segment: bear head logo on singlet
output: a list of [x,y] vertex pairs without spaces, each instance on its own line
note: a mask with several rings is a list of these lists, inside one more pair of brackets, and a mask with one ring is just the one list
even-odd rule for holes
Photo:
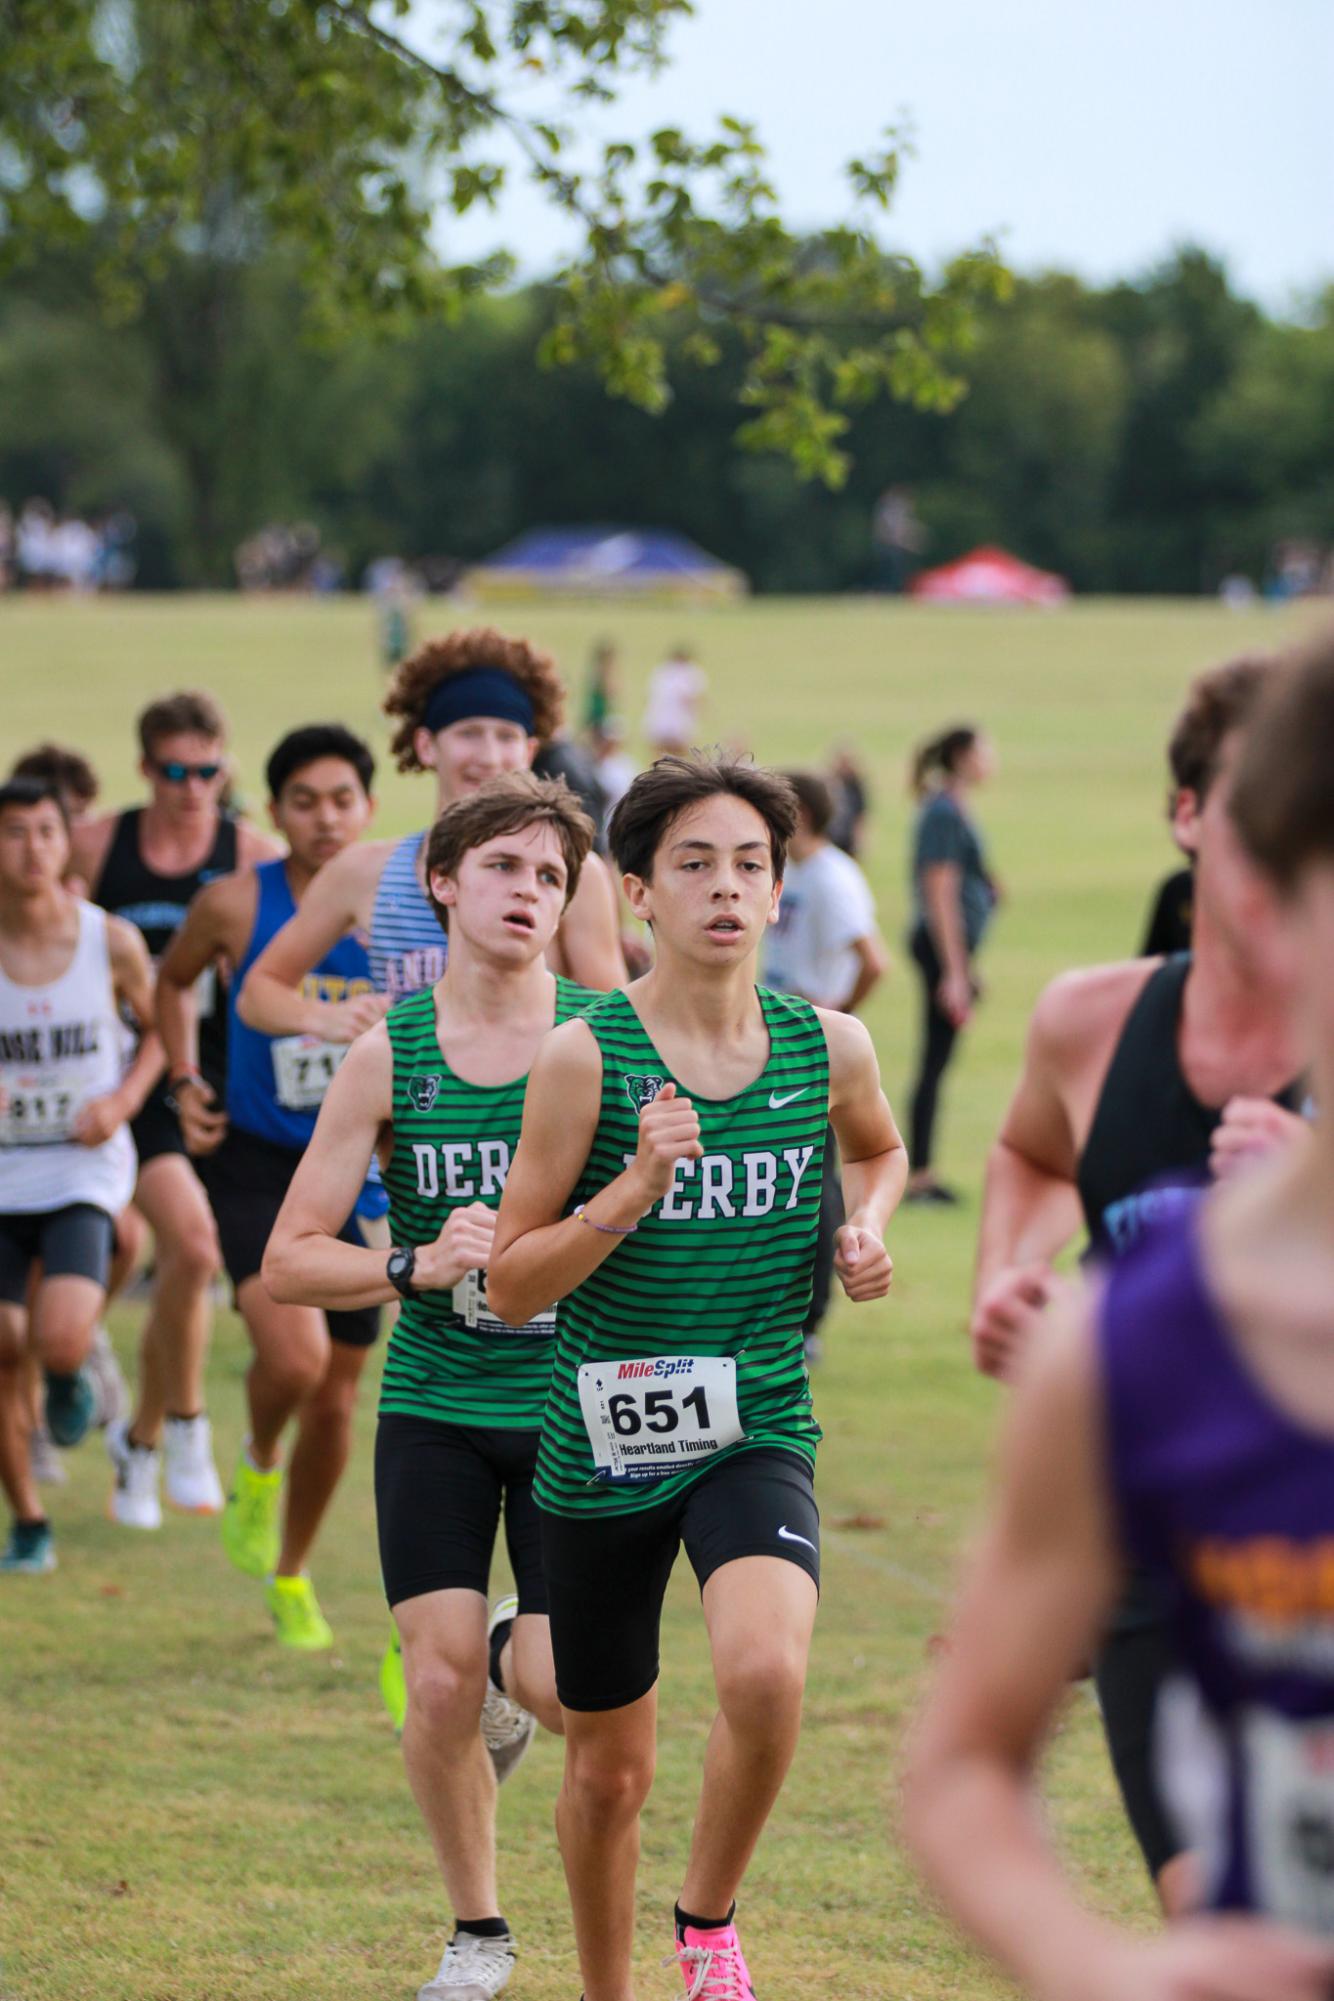
[[409,1104],[420,1113],[427,1114],[432,1110],[439,1096],[442,1080],[439,1074],[418,1074],[409,1077],[406,1087],[406,1094]]
[[665,1084],[666,1079],[660,1075],[626,1074],[624,1080],[627,1093],[634,1110],[637,1115],[653,1102]]

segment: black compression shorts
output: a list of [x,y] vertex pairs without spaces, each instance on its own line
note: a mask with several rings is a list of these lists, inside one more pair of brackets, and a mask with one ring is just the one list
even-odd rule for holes
[[1150,1874],[1155,1881],[1164,1866],[1183,1851],[1183,1843],[1172,1824],[1156,1778],[1153,1753],[1155,1719],[1160,1691],[1180,1666],[1168,1609],[1154,1580],[1133,1572],[1107,1637],[1094,1664],[1094,1677],[1113,1769],[1129,1822]]
[[465,1426],[435,1419],[386,1412],[378,1421],[375,1456],[375,1489],[381,1568],[389,1606],[437,1590],[460,1588],[487,1594],[496,1534],[503,1506],[506,1542],[521,1614],[546,1613],[547,1601],[541,1561],[540,1532],[532,1485],[538,1442],[538,1432]]
[[727,1458],[661,1507],[589,1518],[541,1513],[543,1563],[546,1573],[558,1695],[564,1707],[581,1712],[623,1707],[645,1696],[659,1677],[659,1622],[666,1586],[679,1549],[683,1544],[702,1592],[713,1571],[741,1557],[764,1555],[787,1559],[808,1572],[819,1589],[819,1518],[810,1463],[797,1453],[761,1447]]
[[114,1244],[115,1221],[106,1211],[85,1202],[42,1213],[9,1213],[0,1215],[0,1302],[19,1305],[25,1303],[32,1267],[40,1261],[45,1278],[78,1276],[105,1288]]
[[169,1091],[164,1077],[153,1087],[136,1117],[129,1122],[140,1170],[161,1155],[176,1154],[187,1157],[178,1117],[168,1101]]
[[[217,1223],[224,1264],[235,1292],[260,1271],[266,1245],[302,1153],[279,1146],[232,1125],[218,1150],[195,1161]],[[380,1308],[326,1312],[330,1338],[346,1346],[369,1347],[378,1339]],[[366,1241],[355,1213],[339,1233],[339,1240],[363,1247]]]

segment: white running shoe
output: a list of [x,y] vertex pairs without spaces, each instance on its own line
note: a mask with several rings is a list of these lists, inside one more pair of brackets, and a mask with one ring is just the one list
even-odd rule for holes
[[[486,1690],[481,1717],[481,1732],[493,1765],[497,1784],[503,1783],[529,1748],[537,1727],[536,1717],[495,1685],[488,1674]],[[498,1601],[491,1613],[488,1624],[488,1644],[497,1625],[516,1617],[518,1609],[518,1597],[510,1596]]]
[[92,1386],[94,1397],[93,1423],[102,1430],[114,1421],[127,1419],[130,1414],[130,1397],[129,1390],[113,1349],[106,1324],[99,1321],[95,1327],[90,1351],[83,1365]]
[[508,1983],[514,1968],[516,1953],[513,1938],[507,1934],[492,1939],[460,1931],[446,1948],[436,1975],[418,1990],[417,2001],[491,2001]]
[[110,1516],[118,1525],[143,1530],[156,1530],[162,1526],[162,1511],[159,1496],[160,1454],[156,1449],[130,1446],[125,1420],[114,1420],[106,1429],[104,1441],[116,1475],[109,1505]]
[[179,1511],[209,1515],[221,1513],[226,1498],[213,1458],[210,1422],[203,1413],[189,1419],[167,1417],[164,1428],[165,1487],[168,1502]]
[[32,1478],[40,1485],[67,1485],[69,1475],[49,1434],[44,1425],[33,1430],[29,1437],[29,1461]]

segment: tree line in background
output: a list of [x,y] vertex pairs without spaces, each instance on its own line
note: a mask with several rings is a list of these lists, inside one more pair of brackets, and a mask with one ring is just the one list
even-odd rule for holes
[[722,331],[720,363],[697,366],[687,324],[666,352],[670,402],[659,416],[610,397],[590,362],[544,369],[537,352],[561,314],[556,291],[539,286],[470,302],[457,314],[391,337],[360,328],[335,344],[312,346],[297,268],[276,255],[200,256],[177,252],[147,286],[136,316],[109,326],[93,280],[92,250],[69,246],[9,275],[0,302],[0,496],[15,506],[35,494],[72,513],[130,512],[138,523],[138,584],[154,588],[232,585],[236,547],[267,522],[310,522],[353,580],[374,557],[478,559],[533,525],[596,522],[676,528],[748,574],[757,590],[819,592],[864,588],[876,581],[870,518],[886,486],[910,488],[932,563],[991,540],[1068,577],[1078,591],[1200,593],[1241,572],[1260,584],[1280,542],[1334,543],[1334,286],[1297,322],[1275,320],[1233,291],[1223,268],[1202,250],[1184,249],[1144,278],[1095,289],[1066,274],[1016,279],[1010,299],[981,306],[966,398],[950,414],[877,400],[853,413],[848,477],[837,491],[803,480],[783,458],[738,452],[734,432],[746,354]]

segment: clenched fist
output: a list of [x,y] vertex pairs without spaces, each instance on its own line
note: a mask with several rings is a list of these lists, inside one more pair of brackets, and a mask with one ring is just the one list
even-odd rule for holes
[[699,1159],[702,1155],[699,1120],[690,1099],[677,1096],[677,1086],[669,1081],[639,1114],[639,1138],[635,1167],[644,1188],[653,1202],[665,1196],[671,1186],[677,1161],[681,1159]]
[[885,1296],[890,1290],[893,1271],[892,1259],[882,1239],[871,1229],[845,1222],[835,1233],[834,1268],[849,1299],[860,1302]]
[[412,1283],[419,1290],[451,1290],[469,1271],[485,1269],[490,1259],[495,1231],[496,1211],[478,1201],[453,1211],[435,1242],[419,1248]]

